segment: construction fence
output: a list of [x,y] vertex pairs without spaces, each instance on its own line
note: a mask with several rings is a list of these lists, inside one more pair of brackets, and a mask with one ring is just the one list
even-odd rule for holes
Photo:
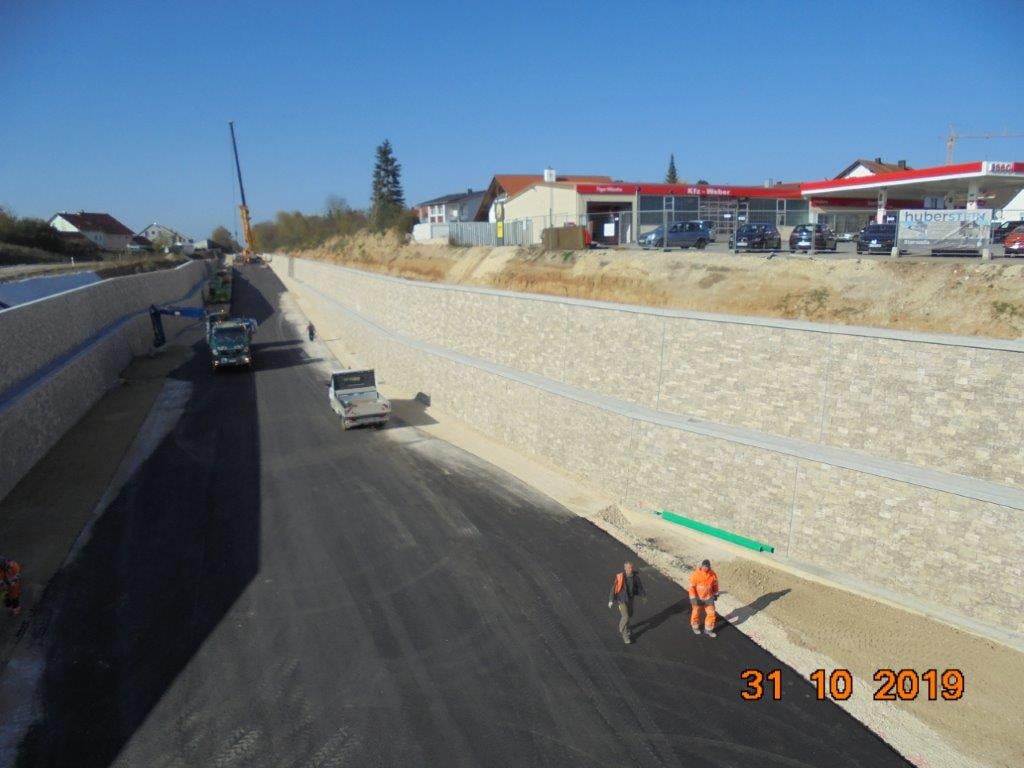
[[[525,246],[536,244],[539,240],[539,230],[535,241],[532,223],[529,219],[509,222],[504,222],[499,236],[499,224],[494,222],[451,222],[447,224],[421,224],[414,227],[414,236],[415,240],[444,239],[453,245],[468,246],[483,246],[494,247],[500,245]],[[429,232],[422,228],[430,227]]]

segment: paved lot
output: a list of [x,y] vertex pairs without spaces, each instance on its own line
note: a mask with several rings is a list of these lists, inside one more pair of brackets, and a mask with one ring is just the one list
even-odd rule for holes
[[[992,261],[983,262],[980,257],[952,256],[932,256],[925,254],[904,254],[899,257],[899,262],[912,261],[934,261],[943,263],[990,263],[995,262],[1020,263],[1021,257],[1004,257],[1003,245],[991,245]],[[838,242],[836,251],[818,251],[813,254],[815,259],[851,259],[892,260],[890,254],[857,254],[855,242]],[[726,254],[733,253],[725,241],[717,241],[708,245],[704,251],[711,253]],[[782,249],[774,257],[807,259],[808,254],[804,253],[791,254],[784,239]],[[630,248],[623,247],[623,250],[642,250],[634,246]],[[767,252],[757,252],[751,255],[768,255]],[[686,249],[686,253],[699,253],[693,249]]]
[[110,505],[75,555],[52,582],[6,675],[44,661],[37,708],[19,750],[18,764],[33,766],[330,766],[353,765],[506,766],[905,766],[887,746],[832,704],[815,701],[810,685],[784,669],[781,701],[743,702],[741,670],[777,668],[779,663],[728,626],[716,640],[690,635],[681,589],[656,572],[645,570],[651,602],[642,608],[636,644],[623,646],[605,601],[611,577],[629,553],[622,545],[513,478],[410,426],[343,433],[327,406],[319,345],[306,345],[279,312],[280,282],[267,269],[248,266],[235,283],[235,313],[258,317],[257,372],[210,374],[202,351],[172,374],[172,391],[190,393],[184,413]]

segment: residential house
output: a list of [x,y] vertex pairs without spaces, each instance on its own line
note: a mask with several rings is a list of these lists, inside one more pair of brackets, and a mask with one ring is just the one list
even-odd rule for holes
[[146,237],[139,235],[134,235],[127,249],[134,252],[144,252],[153,250],[153,243]]
[[154,243],[158,241],[165,241],[172,247],[188,252],[192,251],[193,240],[184,235],[179,232],[159,223],[153,222],[137,234],[146,238],[150,241]]
[[123,251],[127,249],[133,237],[133,231],[109,214],[79,211],[74,213],[70,212],[61,212],[51,217],[48,224],[59,232],[83,236],[102,250],[111,251]]
[[469,189],[464,193],[454,193],[429,200],[417,205],[420,223],[443,224],[458,221],[473,221],[476,213],[484,194],[483,190],[477,191]]
[[857,159],[834,177],[835,179],[854,178],[908,170],[912,170],[907,164],[905,160],[900,160],[896,163],[884,162],[881,157],[877,157],[873,160]]

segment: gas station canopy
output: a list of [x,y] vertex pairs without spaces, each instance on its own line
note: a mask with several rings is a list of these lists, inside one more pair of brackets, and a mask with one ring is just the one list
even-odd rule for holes
[[879,212],[884,210],[890,195],[905,200],[920,200],[925,207],[942,208],[1001,208],[1024,187],[1024,162],[1002,161],[975,161],[966,163],[928,168],[896,171],[871,175],[801,183],[800,188],[801,196],[814,202],[820,200],[876,197]]

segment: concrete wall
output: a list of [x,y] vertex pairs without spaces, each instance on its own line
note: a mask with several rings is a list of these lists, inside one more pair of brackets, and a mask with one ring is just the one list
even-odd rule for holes
[[287,282],[289,269],[305,295],[337,318],[336,333],[387,382],[430,394],[433,404],[519,450],[551,462],[636,509],[667,509],[775,545],[778,555],[858,579],[1003,631],[1024,634],[1024,469],[1024,344],[666,311],[411,282],[303,260],[279,258],[272,265]]
[[[150,304],[202,304],[201,283],[207,278],[207,263],[191,262],[176,269],[111,279],[0,311],[0,461],[0,498],[7,494],[24,475],[97,400],[113,384],[134,355],[145,353],[152,345],[152,332],[147,310]],[[190,321],[167,317],[166,328],[171,334]]]

